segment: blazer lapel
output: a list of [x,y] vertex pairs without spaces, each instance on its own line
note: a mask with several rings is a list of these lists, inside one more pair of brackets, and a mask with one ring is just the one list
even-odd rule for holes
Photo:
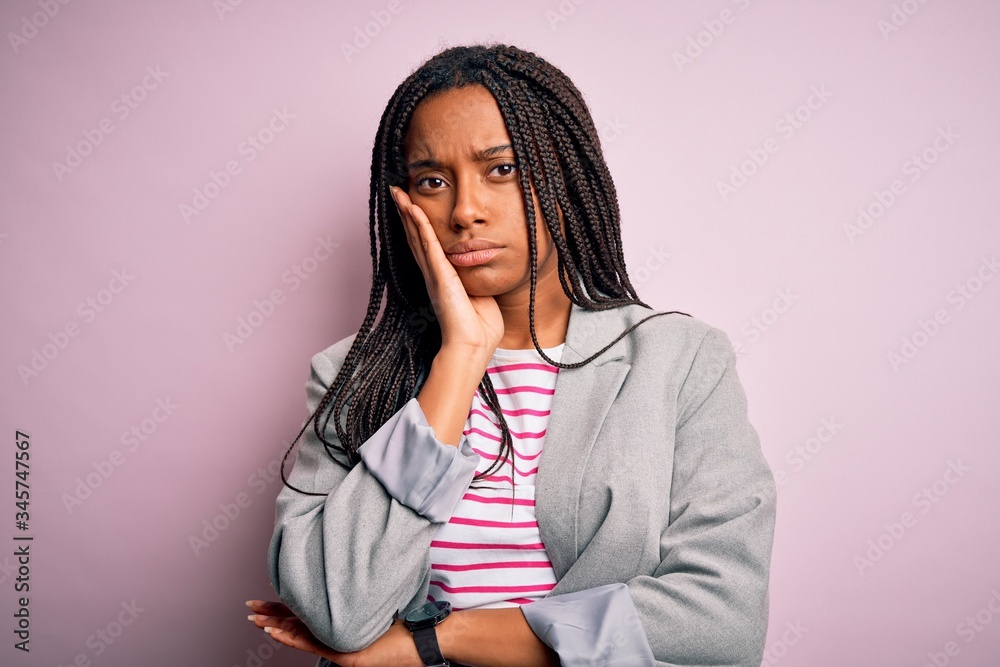
[[[624,359],[625,337],[592,361],[578,368],[559,370],[536,480],[535,499],[539,531],[557,578],[561,579],[579,556],[577,534],[578,503],[580,488],[591,450],[607,414],[631,366]],[[628,327],[621,308],[591,312],[572,303],[565,344],[560,361],[564,363],[580,362],[596,353]]]

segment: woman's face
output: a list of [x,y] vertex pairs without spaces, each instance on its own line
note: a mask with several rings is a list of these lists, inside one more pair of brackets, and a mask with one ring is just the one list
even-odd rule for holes
[[[484,263],[467,267],[451,261],[468,294],[478,296],[528,297],[530,288],[530,253],[522,193],[510,138],[495,100],[486,88],[479,84],[437,93],[424,99],[414,111],[404,144],[404,157],[408,169],[407,192],[411,200],[425,212],[445,252],[449,253],[455,244],[472,240],[488,241],[502,248]],[[540,205],[532,185],[532,194],[536,215],[536,239],[538,250],[538,291],[562,290],[557,274],[558,262],[554,244],[541,216]],[[565,229],[563,217],[560,210],[560,226]]]

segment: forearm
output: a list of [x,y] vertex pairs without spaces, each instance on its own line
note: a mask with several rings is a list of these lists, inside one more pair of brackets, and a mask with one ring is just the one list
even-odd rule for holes
[[529,667],[558,667],[560,663],[557,654],[547,646],[533,633],[520,608],[503,608],[499,609],[470,609],[453,612],[437,629],[438,639],[443,655],[451,662],[474,667],[504,667],[508,666]]
[[[300,616],[323,643],[340,651],[359,650],[382,634],[395,611],[409,602],[421,588],[424,560],[419,550],[427,550],[437,527],[428,520],[388,497],[380,483],[359,466],[327,499],[320,508],[305,512],[297,508],[278,511],[278,527],[269,552],[274,588],[280,599]],[[357,507],[363,503],[368,521],[357,521]]]
[[437,355],[432,363],[430,371],[417,399],[429,425],[433,428],[436,436],[442,443],[458,447],[469,413],[470,404],[488,365],[475,355],[442,350]]
[[[348,472],[333,462],[312,430],[307,428],[288,482],[297,488],[328,495],[304,495],[285,486],[276,499],[275,528],[269,549],[269,571],[275,592],[284,603],[298,615],[324,644],[341,651],[357,651],[381,636],[395,611],[426,596],[426,560],[430,542],[442,522],[447,520],[475,472],[478,456],[467,445],[461,449],[436,442],[416,400],[410,400],[384,423],[358,450],[363,460]],[[307,384],[308,408],[314,411],[339,368],[339,353],[332,361],[324,353],[314,356],[312,376]],[[325,437],[337,443],[336,431],[329,426]]]

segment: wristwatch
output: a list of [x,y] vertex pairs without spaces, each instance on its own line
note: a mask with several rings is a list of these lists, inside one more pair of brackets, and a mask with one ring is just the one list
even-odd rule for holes
[[450,667],[450,663],[442,656],[437,639],[435,627],[451,614],[451,603],[446,601],[437,602],[429,602],[406,614],[404,618],[405,625],[412,632],[419,655],[426,667]]

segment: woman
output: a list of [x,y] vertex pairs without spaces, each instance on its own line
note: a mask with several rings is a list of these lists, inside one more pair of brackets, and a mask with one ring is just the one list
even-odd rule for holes
[[250,619],[280,642],[321,655],[320,665],[536,665],[760,665],[767,625],[769,568],[775,516],[775,485],[752,425],[727,334],[681,312],[655,312],[638,298],[624,267],[616,194],[589,111],[579,91],[562,72],[532,53],[507,45],[452,47],[431,58],[397,88],[383,114],[374,146],[371,184],[373,281],[368,313],[359,331],[314,356],[306,393],[314,421],[277,503],[275,532],[269,549],[269,573],[280,602],[250,601]]

